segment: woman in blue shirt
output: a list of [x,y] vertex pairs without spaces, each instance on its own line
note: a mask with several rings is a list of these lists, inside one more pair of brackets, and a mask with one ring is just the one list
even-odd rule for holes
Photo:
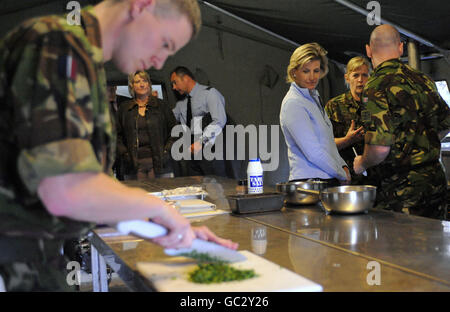
[[291,57],[287,72],[287,82],[291,83],[290,88],[282,102],[280,114],[280,123],[288,149],[288,155],[290,170],[289,181],[314,179],[326,180],[329,186],[350,183],[350,174],[346,163],[339,155],[334,139],[332,125],[324,109],[316,88],[319,82],[328,72],[328,62],[325,51],[318,43],[310,43],[301,46],[295,50]]

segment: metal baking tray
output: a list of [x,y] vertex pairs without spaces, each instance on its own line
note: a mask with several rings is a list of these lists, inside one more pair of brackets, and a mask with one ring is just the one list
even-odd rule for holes
[[165,195],[161,192],[152,192],[147,194],[152,195],[160,198],[164,200],[170,200],[174,201],[175,200],[194,199],[199,199],[204,200],[205,198],[208,194],[205,190],[201,192],[185,194],[177,194]]
[[230,206],[232,212],[236,214],[242,214],[264,212],[275,211],[279,211],[283,206],[284,201],[286,194],[277,192],[273,192],[271,193],[251,194],[233,195],[227,196]]

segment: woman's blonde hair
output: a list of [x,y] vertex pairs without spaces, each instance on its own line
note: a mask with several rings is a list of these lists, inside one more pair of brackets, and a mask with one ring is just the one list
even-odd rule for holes
[[294,82],[293,75],[293,71],[298,68],[303,66],[309,62],[315,60],[320,60],[320,68],[321,72],[320,75],[320,79],[324,77],[328,72],[328,60],[326,56],[327,51],[323,48],[317,43],[309,43],[300,46],[295,50],[291,56],[289,64],[287,68],[287,74],[286,81],[289,83]]
[[366,65],[370,73],[371,69],[370,62],[365,58],[361,56],[356,56],[349,60],[346,67],[346,74],[348,74],[360,68],[361,66]]
[[136,97],[133,86],[134,86],[134,80],[136,75],[144,79],[149,83],[150,92],[151,94],[152,89],[152,87],[151,89],[152,83],[149,74],[145,71],[139,71],[129,74],[128,79],[128,90],[131,96],[134,98]]

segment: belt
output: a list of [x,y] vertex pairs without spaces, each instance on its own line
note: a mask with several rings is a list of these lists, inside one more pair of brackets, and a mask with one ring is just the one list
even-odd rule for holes
[[8,264],[14,262],[37,262],[35,261],[46,262],[48,258],[53,258],[61,254],[61,248],[63,247],[64,241],[60,240],[29,239],[18,237],[0,237],[0,264]]

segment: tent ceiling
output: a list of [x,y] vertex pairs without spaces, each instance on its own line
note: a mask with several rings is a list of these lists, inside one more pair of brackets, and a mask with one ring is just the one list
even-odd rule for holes
[[[334,0],[317,0],[311,1],[297,0],[207,0],[207,2],[224,10],[284,37],[299,44],[315,41],[324,46],[329,52],[331,58],[343,62],[355,54],[365,54],[364,46],[367,42],[371,32],[376,25],[372,26],[368,25],[366,16]],[[423,38],[444,50],[450,50],[449,14],[450,10],[450,0],[432,0],[425,2],[421,0],[379,0],[381,18]],[[425,55],[441,51],[423,44],[419,44],[420,53]],[[348,0],[349,3],[370,12],[372,8],[366,9],[368,1],[358,0]],[[406,41],[407,37],[402,34],[402,38]]]
[[[368,25],[366,16],[347,7],[338,2],[344,1],[364,9],[369,1],[363,0],[219,0],[198,1],[207,2],[263,28],[299,44],[315,41],[324,46],[329,52],[331,58],[344,63],[352,56],[356,54],[365,54],[364,47],[374,26]],[[450,50],[449,14],[450,10],[450,0],[430,0],[425,2],[421,0],[378,0],[381,10],[381,18],[397,25],[423,38],[444,50]],[[65,12],[68,0],[28,0],[24,1],[10,0],[1,0],[0,11],[0,35],[2,35],[14,25],[31,16]],[[419,48],[422,55],[426,55],[444,51],[419,43]],[[99,3],[99,0],[77,0],[82,5]],[[406,36],[401,37],[406,40]]]

